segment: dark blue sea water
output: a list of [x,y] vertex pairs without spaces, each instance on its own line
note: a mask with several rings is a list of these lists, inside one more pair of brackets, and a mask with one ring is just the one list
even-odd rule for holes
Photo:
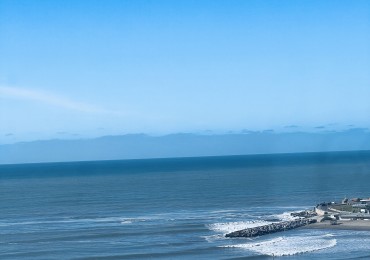
[[338,153],[322,153],[242,156],[118,161],[7,165],[0,166],[0,259],[187,259],[269,259],[281,255],[280,259],[337,259],[370,258],[370,231],[346,231],[299,229],[252,239],[225,239],[224,233],[272,221],[287,219],[292,211],[310,208],[322,201],[339,200],[344,197],[370,197],[370,152],[342,152]]

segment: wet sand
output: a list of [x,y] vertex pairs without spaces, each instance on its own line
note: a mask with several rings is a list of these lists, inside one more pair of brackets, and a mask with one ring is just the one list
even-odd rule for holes
[[338,225],[331,225],[329,221],[322,222],[318,222],[313,224],[308,225],[302,228],[315,229],[328,229],[347,230],[368,231],[370,231],[370,220],[350,220],[348,221],[337,221]]

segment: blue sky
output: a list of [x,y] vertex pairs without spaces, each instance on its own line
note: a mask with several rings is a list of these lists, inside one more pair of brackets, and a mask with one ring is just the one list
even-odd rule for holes
[[287,125],[296,125],[306,130],[321,126],[341,129],[347,127],[370,127],[370,1],[180,1],[35,1],[0,0],[0,143],[38,139],[83,137],[130,133],[163,134],[177,132],[202,132],[209,130],[216,132],[274,129],[283,131]]

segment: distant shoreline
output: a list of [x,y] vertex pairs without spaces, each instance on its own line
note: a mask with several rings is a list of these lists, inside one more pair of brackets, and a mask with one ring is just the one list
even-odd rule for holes
[[293,154],[330,152],[368,151],[370,147],[370,131],[366,129],[352,129],[347,131],[335,132],[252,132],[245,133],[205,135],[201,134],[172,134],[161,136],[153,136],[142,134],[121,135],[82,139],[61,139],[39,140],[7,144],[0,144],[0,164],[7,164],[84,161],[117,160],[167,158],[206,157],[240,155]]
[[[370,156],[370,149],[360,149],[356,150],[344,150],[322,151],[296,152],[259,153],[243,154],[206,155],[192,156],[152,157],[142,158],[137,157],[106,159],[101,158],[97,159],[75,160],[51,160],[32,162],[28,161],[22,162],[2,162],[0,159],[0,167],[5,166],[5,167],[12,166],[49,165],[53,165],[60,164],[64,165],[91,164],[114,163],[135,163],[164,161],[169,162],[184,162],[195,159],[199,161],[206,160],[211,160],[218,161],[223,158],[234,159],[248,159],[249,162],[263,158],[269,157],[275,163],[285,159],[286,160],[293,159],[298,160],[295,164],[308,162],[324,163],[328,163],[339,157],[342,159],[355,159],[359,156],[366,156],[366,162]],[[0,146],[0,156],[1,154],[1,145]]]

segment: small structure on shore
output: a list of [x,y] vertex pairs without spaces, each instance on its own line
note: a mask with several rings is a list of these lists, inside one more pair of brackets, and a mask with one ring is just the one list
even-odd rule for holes
[[315,212],[320,216],[324,217],[329,215],[333,218],[340,219],[370,219],[370,199],[353,198],[351,199],[344,198],[340,203],[333,202],[327,203],[322,203],[318,204],[315,208]]

